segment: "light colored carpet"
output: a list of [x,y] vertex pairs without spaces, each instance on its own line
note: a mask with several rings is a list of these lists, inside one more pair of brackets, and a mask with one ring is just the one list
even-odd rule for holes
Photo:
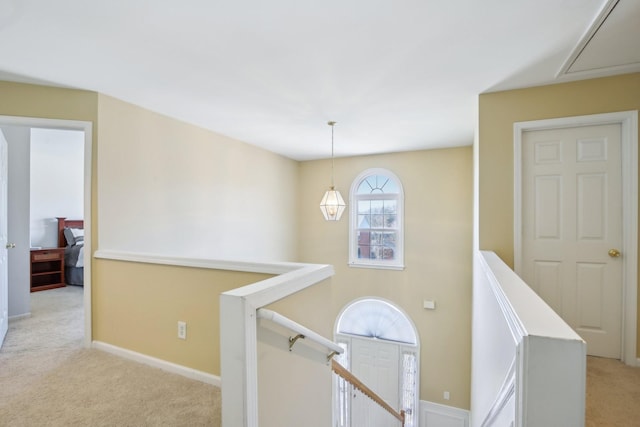
[[587,357],[587,364],[586,427],[640,427],[640,368],[629,367],[617,360],[593,357]]
[[32,293],[32,317],[10,321],[8,334],[0,353],[0,426],[220,426],[220,390],[216,387],[189,379],[96,350],[82,348],[83,328],[82,287],[68,287]]
[[[83,349],[83,324],[82,288],[70,286],[31,294],[32,316],[10,321],[8,334],[0,353],[0,426],[220,426],[220,392],[218,388],[95,350]],[[631,368],[615,360],[589,357],[587,363],[586,427],[611,427],[640,426],[640,368]]]

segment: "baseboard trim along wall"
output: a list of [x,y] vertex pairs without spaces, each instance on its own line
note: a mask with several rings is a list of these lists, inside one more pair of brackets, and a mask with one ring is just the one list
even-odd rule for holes
[[[99,341],[92,341],[92,348],[107,352],[123,358],[154,367],[192,379],[216,386],[221,388],[221,381],[220,377],[207,373],[159,359]],[[469,427],[469,411],[463,409],[421,400],[420,403],[420,417],[419,421],[420,427]]]
[[195,380],[216,386],[221,388],[221,378],[218,376],[159,359],[106,343],[98,341],[92,341],[92,348],[107,352],[133,361],[157,368]]
[[420,400],[420,416],[419,421],[420,427],[469,427],[469,411],[467,410],[431,402]]
[[27,312],[27,313],[20,314],[12,316],[9,316],[8,319],[9,322],[19,320],[24,318],[31,317],[31,312]]

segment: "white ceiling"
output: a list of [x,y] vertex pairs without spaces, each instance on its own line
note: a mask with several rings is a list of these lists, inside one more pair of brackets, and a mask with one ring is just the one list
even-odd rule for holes
[[477,95],[484,92],[572,80],[640,70],[640,0],[610,0],[341,0],[108,0],[0,0],[0,79],[51,84],[97,91],[215,131],[299,160],[329,157],[331,131],[325,122],[335,119],[335,156],[358,155],[472,144],[477,110]]

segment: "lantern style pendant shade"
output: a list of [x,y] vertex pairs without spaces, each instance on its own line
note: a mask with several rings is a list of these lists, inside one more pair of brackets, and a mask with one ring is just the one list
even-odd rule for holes
[[342,215],[346,207],[346,205],[339,191],[335,189],[334,184],[334,145],[333,130],[336,122],[331,121],[327,124],[332,127],[331,138],[331,185],[324,195],[320,203],[320,209],[322,212],[326,221],[338,221]]
[[320,208],[326,221],[338,221],[340,218],[346,207],[346,205],[339,191],[337,191],[332,185],[329,190],[325,193],[320,203]]

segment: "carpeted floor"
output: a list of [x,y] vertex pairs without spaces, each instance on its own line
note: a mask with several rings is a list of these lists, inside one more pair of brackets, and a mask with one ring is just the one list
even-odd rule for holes
[[[82,288],[71,286],[31,294],[32,316],[10,321],[8,334],[0,353],[0,427],[42,426],[220,426],[220,392],[218,388],[96,350],[82,348],[83,326]],[[631,368],[616,360],[588,357],[587,365],[586,427],[640,427],[640,368]]]
[[32,294],[32,316],[10,321],[8,334],[0,353],[0,426],[220,426],[220,390],[216,387],[189,379],[96,350],[83,348],[82,288],[70,286]]
[[587,364],[586,427],[640,427],[640,368],[629,367],[617,360],[604,358],[588,357]]

